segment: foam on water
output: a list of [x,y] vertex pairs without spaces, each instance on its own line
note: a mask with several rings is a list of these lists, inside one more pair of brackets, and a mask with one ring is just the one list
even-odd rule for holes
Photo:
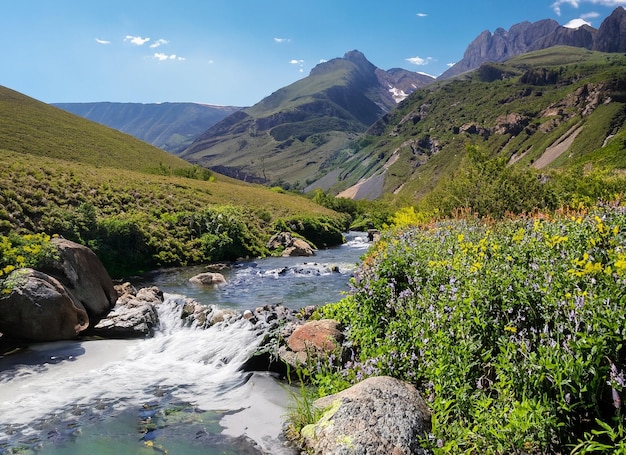
[[[133,341],[115,340],[41,344],[33,348],[33,352],[24,358],[22,363],[4,367],[0,375],[0,412],[2,423],[23,423],[42,417],[68,405],[102,399],[121,403],[138,404],[151,398],[151,388],[157,385],[171,390],[179,399],[197,402],[200,397],[204,406],[223,406],[230,398],[227,392],[246,381],[247,375],[238,370],[261,340],[248,321],[241,320],[231,325],[217,325],[205,330],[182,327],[178,313],[172,311],[182,296],[166,295],[166,301],[158,308],[163,327],[153,338]],[[7,358],[2,361],[7,364],[12,358]]]

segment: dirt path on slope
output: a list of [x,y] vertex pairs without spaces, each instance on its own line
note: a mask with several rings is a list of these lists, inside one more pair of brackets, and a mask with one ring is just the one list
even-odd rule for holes
[[540,158],[535,161],[531,166],[537,169],[543,169],[568,150],[577,136],[582,130],[582,126],[576,125],[569,130],[557,141],[552,145],[547,148]]

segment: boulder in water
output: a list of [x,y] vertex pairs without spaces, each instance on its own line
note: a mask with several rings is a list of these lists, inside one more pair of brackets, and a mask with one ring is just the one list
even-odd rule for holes
[[307,453],[318,454],[392,454],[401,455],[426,454],[430,452],[420,448],[419,439],[427,436],[431,428],[431,413],[424,400],[413,385],[387,376],[369,378],[337,394],[321,398],[314,402],[314,406],[326,411],[317,423],[305,426],[301,432]]
[[189,283],[205,286],[226,284],[225,276],[220,273],[216,272],[205,272],[197,275],[189,279]]
[[315,255],[313,248],[305,241],[301,239],[295,238],[290,246],[286,247],[282,254],[283,257],[303,256],[307,257]]
[[5,280],[9,285],[10,293],[0,296],[0,330],[6,337],[34,341],[51,341],[73,339],[89,326],[88,314],[82,304],[55,278],[35,270],[26,268],[13,271]]

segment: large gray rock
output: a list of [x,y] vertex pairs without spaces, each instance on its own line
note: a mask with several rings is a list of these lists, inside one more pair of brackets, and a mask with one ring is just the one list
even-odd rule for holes
[[313,247],[307,242],[299,238],[294,238],[290,232],[282,232],[272,236],[266,245],[269,250],[275,250],[281,248],[283,248],[282,256],[286,257],[293,256],[314,256],[315,254]]
[[361,455],[386,454],[403,455],[429,453],[419,447],[419,438],[427,436],[431,428],[431,414],[424,400],[412,385],[387,376],[369,378],[354,386],[337,394],[318,399],[314,404],[318,409],[327,409],[320,420],[315,424],[308,425],[303,428],[301,434],[305,443],[305,449],[314,454]]
[[32,341],[51,341],[72,339],[88,327],[89,323],[88,316],[82,304],[55,278],[32,269],[20,269],[12,272],[5,281],[10,285],[11,293],[0,295],[0,331],[7,337]]
[[50,241],[56,246],[60,256],[58,260],[41,268],[41,271],[58,279],[67,289],[82,305],[89,316],[90,323],[94,325],[114,307],[117,299],[117,293],[109,275],[100,261],[92,250],[84,246],[62,238],[54,238]]
[[127,292],[120,297],[112,311],[104,318],[97,323],[89,333],[106,338],[134,338],[152,336],[159,322],[156,306],[163,302],[163,293],[157,287],[143,288],[134,294],[132,287],[129,287]]

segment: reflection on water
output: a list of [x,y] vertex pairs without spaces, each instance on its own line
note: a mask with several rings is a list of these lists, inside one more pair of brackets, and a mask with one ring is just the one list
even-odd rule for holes
[[226,272],[227,284],[219,287],[199,287],[188,284],[189,277],[206,270],[202,267],[171,269],[154,273],[133,284],[137,287],[156,284],[166,293],[166,301],[158,308],[161,326],[153,338],[137,340],[95,340],[37,344],[27,351],[0,359],[0,453],[79,454],[152,454],[156,453],[187,454],[197,453],[218,454],[294,453],[281,440],[280,429],[289,395],[288,388],[265,373],[243,373],[240,368],[262,339],[242,320],[229,326],[215,326],[204,331],[182,326],[178,311],[185,295],[204,303],[240,309],[279,303],[294,308],[337,301],[348,288],[347,283],[359,258],[369,245],[353,234],[347,244],[339,248],[321,251],[313,258],[271,258],[239,264]]

